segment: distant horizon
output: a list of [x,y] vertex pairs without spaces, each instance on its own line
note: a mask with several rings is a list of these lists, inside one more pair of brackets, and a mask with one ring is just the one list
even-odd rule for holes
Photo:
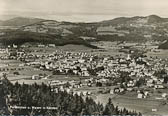
[[[84,16],[82,17],[87,16],[96,17],[98,16],[99,17],[103,16],[103,18],[98,20],[93,19],[92,21],[90,20],[91,21],[87,20],[89,21],[79,20],[77,17],[76,19],[72,17],[72,19],[71,19],[69,17],[71,17],[71,15],[69,16],[65,15],[60,15],[62,14],[56,15],[52,15],[50,18],[50,15],[46,16],[47,15],[43,16],[28,15],[24,15],[10,14],[6,14],[2,15],[4,16],[0,15],[1,20],[3,21],[8,20],[19,17],[28,18],[37,18],[47,20],[53,20],[63,22],[65,21],[66,22],[86,23],[99,22],[109,20],[114,20],[112,19],[123,17],[130,18],[138,16],[141,17],[146,17],[151,15],[155,15],[160,17],[163,18],[168,18],[168,17],[164,16],[161,16],[157,14],[141,15],[134,15],[130,16],[132,15],[128,16],[130,15],[124,16],[111,16],[107,14],[108,15],[98,15],[94,14],[91,16],[91,14],[76,14],[76,16]],[[67,17],[69,18],[69,19],[65,20],[67,19],[63,17]],[[62,21],[61,19],[62,17]]]
[[166,0],[0,0],[0,20],[6,19],[11,17],[2,17],[5,15],[12,15],[24,17],[33,17],[37,18],[50,19],[59,21],[78,22],[98,22],[100,21],[113,19],[119,17],[125,17],[142,16],[146,16],[154,14],[159,16],[162,17],[168,17],[168,1]]

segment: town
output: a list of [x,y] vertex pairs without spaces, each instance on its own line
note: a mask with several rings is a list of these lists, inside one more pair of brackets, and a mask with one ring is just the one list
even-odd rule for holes
[[[37,84],[44,83],[51,87],[51,91],[56,93],[59,91],[66,91],[67,93],[71,93],[76,94],[83,97],[89,96],[92,98],[96,99],[97,102],[106,103],[101,97],[108,98],[112,97],[112,99],[116,100],[116,106],[121,104],[118,104],[116,96],[124,97],[121,99],[133,99],[138,101],[136,102],[141,102],[138,100],[145,100],[142,103],[150,101],[158,101],[159,103],[147,108],[148,112],[155,112],[159,111],[159,107],[160,103],[166,107],[167,103],[168,93],[167,94],[168,72],[167,59],[160,59],[153,57],[147,57],[142,54],[138,55],[133,54],[133,52],[127,53],[123,56],[116,55],[116,56],[94,54],[91,52],[85,52],[68,51],[57,49],[54,44],[44,45],[39,44],[37,47],[38,49],[28,50],[29,47],[25,45],[20,47],[19,49],[17,45],[9,46],[6,48],[1,48],[2,56],[0,57],[1,61],[16,61],[20,62],[14,67],[11,63],[6,63],[0,67],[1,74],[6,73],[7,77],[13,83],[17,82],[21,84],[25,83],[29,84],[33,84],[35,81]],[[44,52],[40,50],[46,48],[45,47],[54,49],[54,51],[50,53],[40,54]],[[29,74],[23,76],[22,72],[26,71],[30,69]],[[137,108],[132,110],[142,111],[137,105]],[[33,74],[32,68],[36,72]]]

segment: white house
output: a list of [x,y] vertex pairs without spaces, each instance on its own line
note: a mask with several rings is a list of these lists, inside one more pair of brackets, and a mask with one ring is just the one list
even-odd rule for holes
[[145,96],[141,93],[139,93],[137,97],[139,99],[145,98],[143,97]]

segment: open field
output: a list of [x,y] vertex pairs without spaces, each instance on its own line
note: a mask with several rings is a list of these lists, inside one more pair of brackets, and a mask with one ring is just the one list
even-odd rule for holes
[[[77,45],[70,44],[62,46],[50,47],[31,47],[27,49],[31,50],[35,51],[33,50],[38,51],[34,53],[43,53],[49,54],[55,52],[56,50],[71,51],[75,52],[84,51],[92,50],[92,48],[87,47],[83,45]],[[33,53],[35,52],[31,52]]]
[[[102,56],[105,55],[116,56],[116,55],[120,56],[124,56],[126,54],[122,52],[119,52],[120,48],[118,47],[117,42],[99,42],[95,43],[93,43],[91,44],[97,46],[102,49],[94,49],[87,47],[83,45],[74,45],[70,44],[62,46],[50,47],[38,48],[40,47],[31,47],[27,49],[34,50],[36,51],[31,53],[41,55],[50,54],[56,51],[57,50],[69,51],[76,52],[85,52],[93,54],[98,54]],[[168,50],[157,50],[156,52],[150,51],[148,51],[145,55],[149,56],[148,57],[152,56],[153,57],[164,58],[162,59],[168,58]],[[131,46],[133,44],[135,48],[139,48],[140,47],[135,45],[138,43],[127,43],[123,46]],[[147,47],[146,45],[147,49],[149,49],[153,48],[153,46],[152,45],[148,45]]]
[[85,77],[73,75],[52,75],[50,78],[50,80],[62,80],[69,81],[73,80],[78,81],[91,78],[93,77],[94,79],[95,77],[92,76],[92,77]]
[[167,59],[168,57],[168,50],[158,50],[158,52],[147,52],[146,54],[149,58],[151,56],[152,57],[156,57],[154,58],[158,57],[156,58]]
[[109,49],[111,50],[99,51],[92,52],[92,54],[99,54],[101,56],[119,56],[123,57],[127,55],[122,52],[117,51],[119,50],[113,49]]
[[92,50],[92,48],[87,47],[83,45],[77,45],[67,44],[69,45],[59,46],[58,45],[57,49],[68,51],[85,51]]
[[[100,94],[96,95],[96,102],[101,102],[99,103],[105,104],[107,103],[109,98],[112,98],[112,103],[113,101],[114,105],[119,106],[119,108],[126,108],[130,110],[137,110],[135,111],[140,112],[145,115],[151,114],[149,115],[164,115],[168,114],[168,105],[165,100],[158,100],[151,98],[142,99],[138,99],[136,94],[134,93],[127,93],[123,95],[112,94],[114,95],[110,94]],[[152,109],[157,109],[157,111],[156,112],[152,112]]]
[[[155,114],[160,115],[162,112],[162,114],[166,114],[168,113],[167,109],[161,112],[160,111],[161,108],[159,107],[164,107],[164,105],[165,101],[163,100],[156,100],[144,99],[140,99],[132,97],[121,96],[117,96],[113,98],[113,103],[117,105],[122,108],[126,107],[131,110],[135,110],[140,112],[144,114]],[[152,109],[156,109],[159,111],[155,112],[152,112]],[[167,104],[166,106],[168,106]]]
[[119,52],[119,49],[116,47],[109,46],[109,47],[105,44],[99,48],[102,48],[100,49],[94,49],[87,47],[83,45],[75,45],[70,44],[62,46],[50,47],[46,47],[42,48],[36,47],[31,47],[27,49],[34,51],[32,53],[32,54],[39,55],[45,55],[50,54],[56,51],[57,50],[67,51],[74,52],[86,52],[86,53],[98,55],[102,56],[106,55],[105,56],[111,55],[109,56],[126,56],[126,54],[122,52]]
[[0,65],[7,65],[8,64],[10,66],[18,66],[21,62],[22,61],[14,60],[0,60]]
[[13,84],[17,82],[21,84],[24,84],[22,83],[26,84],[30,84],[30,85],[35,83],[40,84],[45,83],[43,84],[47,84],[49,82],[45,80],[30,80],[24,79],[20,79],[18,80],[11,81]]

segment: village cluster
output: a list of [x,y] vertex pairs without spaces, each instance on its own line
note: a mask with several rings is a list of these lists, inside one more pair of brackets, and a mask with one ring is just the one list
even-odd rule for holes
[[[48,80],[48,84],[53,87],[52,92],[64,91],[76,93],[79,95],[90,95],[94,92],[90,91],[83,91],[85,90],[80,91],[80,88],[89,87],[103,87],[116,86],[112,89],[108,89],[106,92],[113,94],[120,94],[126,92],[136,91],[137,95],[137,98],[147,98],[152,96],[151,87],[153,90],[160,89],[166,89],[167,87],[166,85],[168,81],[167,77],[168,67],[165,62],[168,61],[162,59],[142,57],[140,56],[135,58],[130,54],[127,55],[127,57],[113,56],[102,56],[84,52],[74,52],[58,50],[50,54],[44,55],[40,55],[34,54],[23,49],[19,50],[13,49],[2,49],[1,52],[9,53],[5,56],[1,56],[1,60],[12,59],[22,61],[22,64],[19,65],[19,67],[30,66],[39,70],[51,71],[52,75],[33,75],[31,79],[36,80],[44,79]],[[51,80],[52,76],[53,75],[65,75],[65,77],[70,78],[68,75],[75,76],[79,76],[80,80],[78,81],[74,80],[68,81],[70,80]],[[155,97],[155,99],[167,99],[167,93],[160,93],[160,97]],[[50,45],[49,47],[55,47]],[[41,47],[43,46],[38,46]]]

